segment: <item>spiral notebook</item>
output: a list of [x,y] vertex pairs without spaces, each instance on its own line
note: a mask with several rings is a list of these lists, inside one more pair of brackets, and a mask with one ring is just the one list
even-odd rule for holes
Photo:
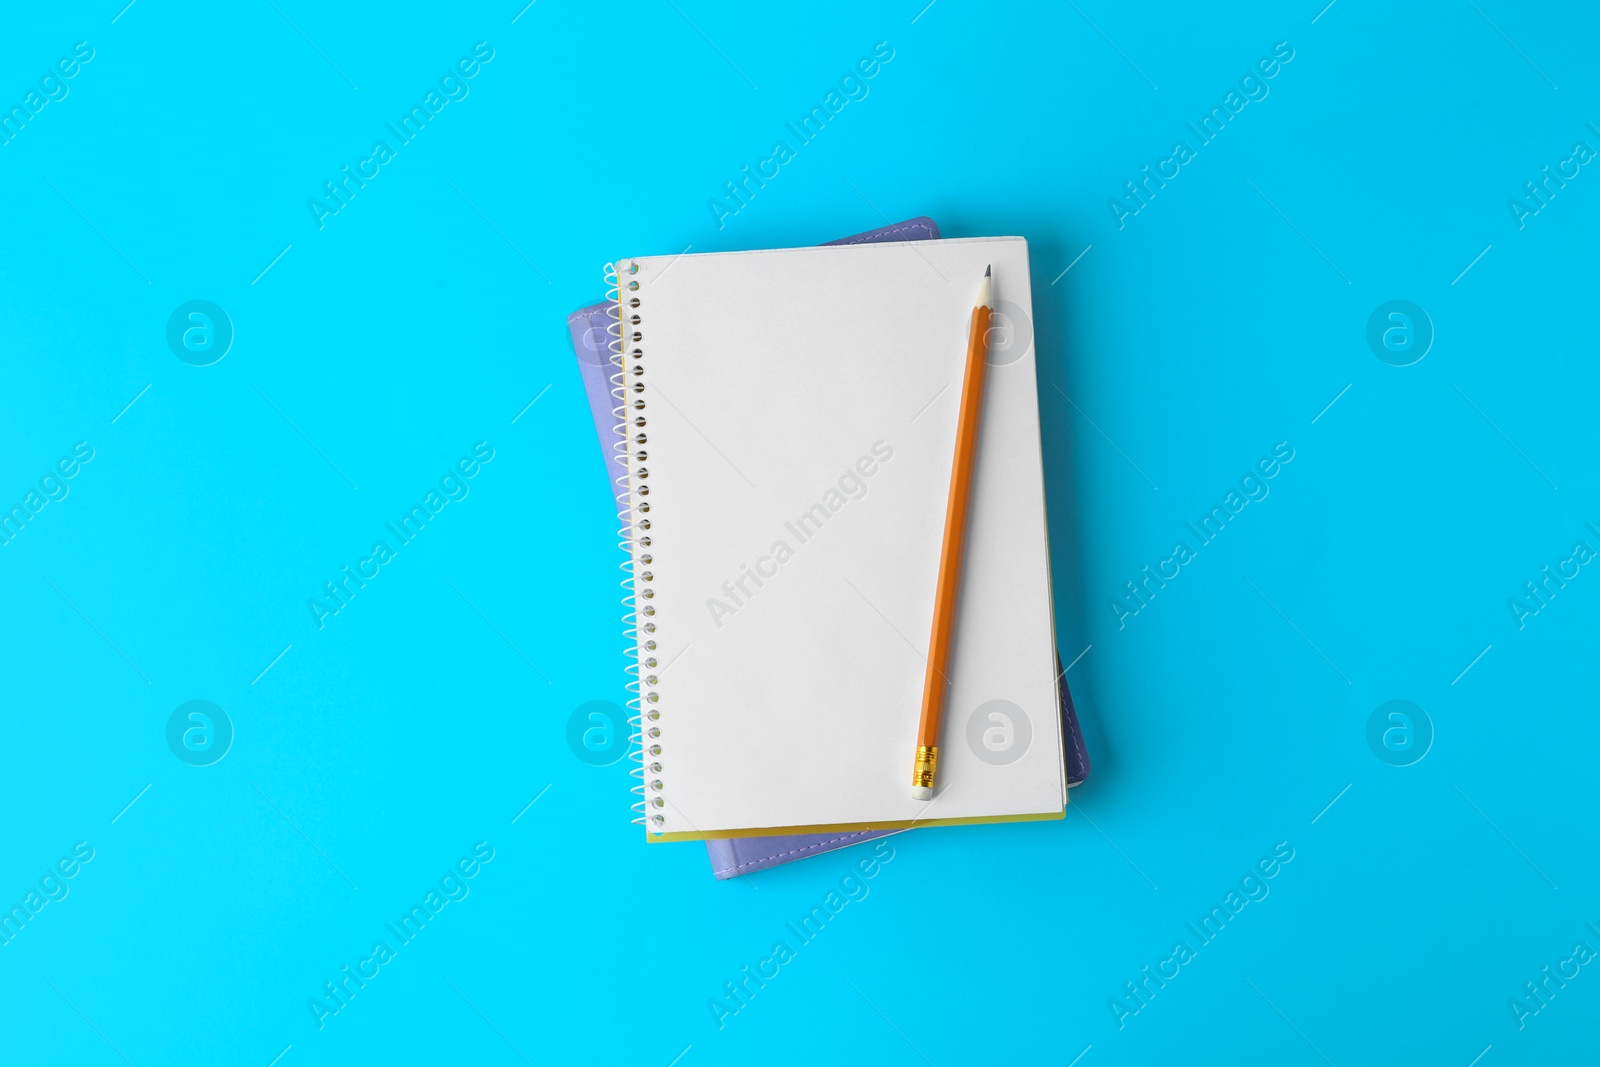
[[[620,412],[615,406],[621,395],[614,396],[608,336],[615,321],[610,303],[602,301],[576,310],[567,316],[568,330],[601,453],[602,469],[611,481],[618,505],[622,506],[627,477],[613,446],[621,443],[613,430]],[[725,880],[823,854],[899,831],[893,829],[810,835],[783,835],[709,840],[705,842],[714,877]],[[1068,786],[1075,789],[1087,779],[1091,766],[1061,660],[1059,643],[1056,652]],[[921,216],[826,243],[834,245],[939,239],[940,233],[935,220]],[[997,337],[996,359],[1004,359],[1007,345],[1032,345],[1031,332],[1010,330]]]
[[910,800],[909,775],[940,540],[966,326],[977,277],[992,262],[999,297],[1029,315],[1027,247],[1019,237],[637,258],[618,263],[634,609],[644,746],[643,817],[651,840],[695,839],[1061,817],[1066,800],[1032,351],[991,371],[938,791],[932,804]]

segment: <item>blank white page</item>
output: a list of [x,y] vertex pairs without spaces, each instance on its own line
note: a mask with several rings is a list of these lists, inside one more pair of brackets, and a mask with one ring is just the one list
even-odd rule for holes
[[910,782],[971,312],[985,265],[991,264],[1000,309],[1032,322],[1027,244],[1019,237],[637,258],[619,261],[629,428],[633,497],[637,580],[641,645],[647,830],[652,839],[760,834],[807,829],[1060,817],[1066,803],[1033,348],[992,360],[988,376],[934,801],[913,801]]

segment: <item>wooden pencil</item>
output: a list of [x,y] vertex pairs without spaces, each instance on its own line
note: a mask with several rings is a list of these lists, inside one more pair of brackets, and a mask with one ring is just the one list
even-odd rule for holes
[[942,716],[949,683],[949,657],[966,535],[987,363],[987,339],[994,306],[992,265],[985,270],[971,320],[939,568],[913,774],[913,799],[932,801]]

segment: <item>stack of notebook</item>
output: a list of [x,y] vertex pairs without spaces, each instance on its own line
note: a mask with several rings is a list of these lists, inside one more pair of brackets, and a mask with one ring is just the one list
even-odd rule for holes
[[915,826],[1058,818],[1089,767],[1055,650],[1034,351],[991,351],[936,793],[932,802],[913,801],[909,785],[973,288],[988,265],[1003,309],[1032,318],[1027,244],[1020,238],[941,240],[931,220],[920,219],[826,246],[758,252],[626,258],[615,262],[612,300],[574,313],[569,323],[601,441],[616,463],[615,493],[632,571],[627,635],[636,664],[638,815],[649,841],[705,840],[720,879]]

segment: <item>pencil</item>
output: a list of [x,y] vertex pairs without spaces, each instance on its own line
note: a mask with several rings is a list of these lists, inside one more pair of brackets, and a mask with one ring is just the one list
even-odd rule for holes
[[973,474],[986,371],[987,339],[994,303],[991,265],[986,268],[972,313],[942,545],[912,781],[912,798],[927,801],[933,798],[941,720],[949,682],[948,671],[950,647],[967,526]]

